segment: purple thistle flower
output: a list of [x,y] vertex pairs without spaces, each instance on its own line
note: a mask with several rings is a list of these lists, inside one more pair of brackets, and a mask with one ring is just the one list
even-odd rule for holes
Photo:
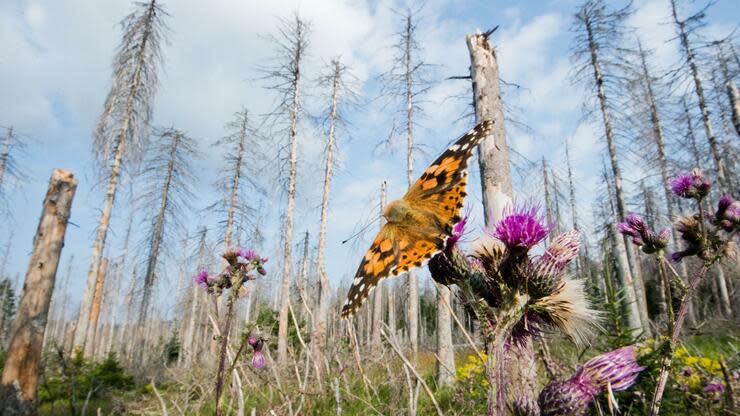
[[689,174],[680,175],[673,179],[671,183],[671,188],[674,194],[680,197],[691,199],[702,199],[708,194],[712,184],[706,180],[699,169],[695,169]]
[[194,280],[196,284],[204,288],[208,288],[208,284],[209,278],[208,272],[204,270],[201,270],[194,278]]
[[734,200],[728,195],[723,195],[718,202],[718,207],[714,217],[714,224],[728,232],[732,232],[735,228],[740,228],[740,202]]
[[635,349],[632,345],[602,354],[587,361],[569,380],[552,382],[544,388],[539,397],[538,402],[543,416],[582,416],[587,414],[589,406],[594,397],[609,386],[614,391],[623,391],[632,386],[640,372],[645,369],[637,365]]
[[264,339],[260,336],[250,334],[248,338],[248,343],[253,349],[252,366],[256,369],[260,369],[264,367],[266,362],[266,359],[262,351],[264,344]]
[[246,250],[242,249],[238,249],[237,251],[238,255],[248,261],[250,261],[254,260],[258,258],[258,256],[254,250],[250,249]]
[[544,224],[541,214],[536,206],[527,206],[512,209],[510,214],[497,223],[491,235],[504,243],[510,250],[527,251],[546,237],[550,231],[550,227]]
[[686,198],[690,198],[689,193],[691,189],[693,182],[693,178],[689,175],[679,175],[671,181],[671,188],[674,194],[678,196]]
[[722,383],[718,382],[714,382],[710,383],[704,388],[704,392],[710,394],[719,394],[724,393],[725,389],[724,385]]
[[667,245],[670,234],[670,230],[666,229],[657,234],[649,228],[644,219],[636,214],[630,213],[627,218],[626,222],[619,223],[617,227],[619,232],[627,236],[632,238],[632,242],[636,245],[642,248],[643,253],[651,254],[663,250]]
[[260,348],[259,350],[255,349],[252,359],[252,366],[256,369],[260,369],[264,367],[266,362],[266,359]]

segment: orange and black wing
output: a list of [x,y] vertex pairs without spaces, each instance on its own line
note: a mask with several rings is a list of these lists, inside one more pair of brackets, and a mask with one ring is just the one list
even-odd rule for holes
[[366,253],[357,271],[342,309],[342,317],[348,317],[355,313],[382,279],[391,276],[395,276],[414,267],[419,267],[435,253],[441,250],[444,244],[444,238],[432,234],[428,236],[405,227],[387,223],[381,229],[371,246]]
[[460,220],[460,213],[465,195],[467,171],[467,163],[475,147],[490,134],[492,122],[487,120],[479,124],[455,142],[426,170],[422,176],[409,190],[403,198],[414,210],[418,210],[422,216],[433,216],[434,220],[427,224],[394,224],[388,223],[383,226],[364,257],[359,267],[342,310],[342,317],[348,317],[355,313],[382,279],[419,267],[436,253],[443,249],[445,240],[450,234],[453,226]]
[[453,226],[460,220],[460,214],[466,194],[468,162],[478,144],[485,138],[491,134],[492,121],[484,120],[460,138],[429,166],[417,182],[412,186],[404,197],[412,206],[425,212],[432,213],[444,228],[443,232],[449,235]]

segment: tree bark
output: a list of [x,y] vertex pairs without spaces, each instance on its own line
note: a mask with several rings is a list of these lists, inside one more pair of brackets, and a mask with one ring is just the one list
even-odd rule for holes
[[437,354],[438,358],[437,369],[437,383],[441,386],[449,386],[453,384],[455,380],[455,366],[454,347],[452,337],[452,330],[450,310],[451,298],[451,292],[449,287],[433,282],[437,289]]
[[495,51],[484,34],[473,34],[466,37],[467,46],[470,54],[472,86],[474,97],[474,103],[477,123],[489,119],[493,121],[492,138],[481,142],[478,147],[478,161],[480,169],[485,224],[490,225],[501,219],[506,206],[511,204],[513,193],[511,179],[510,166],[500,89],[499,70]]
[[146,50],[152,29],[155,10],[155,1],[152,0],[149,7],[147,24],[138,49],[138,59],[132,75],[121,125],[114,146],[114,158],[111,167],[108,186],[96,235],[84,293],[75,329],[74,348],[83,348],[88,340],[89,322],[93,299],[95,294],[95,284],[99,271],[104,249],[119,178],[121,172],[127,141],[130,135],[131,121],[134,116],[135,103],[140,91],[142,71],[146,57]]
[[52,174],[35,239],[28,270],[25,277],[24,290],[20,303],[2,375],[2,392],[0,392],[0,414],[35,414],[36,398],[44,331],[58,266],[77,183],[70,172],[57,168]]

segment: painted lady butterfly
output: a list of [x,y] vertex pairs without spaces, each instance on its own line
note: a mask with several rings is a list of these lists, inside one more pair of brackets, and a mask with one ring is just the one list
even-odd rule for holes
[[475,147],[491,133],[492,121],[486,120],[479,124],[460,138],[432,163],[401,199],[388,203],[383,214],[387,221],[381,229],[363,259],[356,274],[341,313],[345,319],[355,313],[376,286],[380,280],[389,276],[395,276],[412,268],[419,267],[435,254],[443,249],[446,240],[450,235],[453,227],[460,219],[460,213],[466,193],[467,163]]

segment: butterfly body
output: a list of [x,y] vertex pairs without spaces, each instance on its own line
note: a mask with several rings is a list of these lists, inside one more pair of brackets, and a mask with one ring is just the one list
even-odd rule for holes
[[424,262],[443,249],[446,240],[450,235],[453,227],[460,219],[460,211],[463,206],[467,176],[467,162],[478,143],[490,134],[492,121],[486,120],[475,127],[459,139],[431,164],[401,199],[389,203],[384,209],[383,215],[387,221],[381,229],[360,264],[342,311],[342,317],[351,316],[383,278],[397,275],[413,268],[422,266]]

